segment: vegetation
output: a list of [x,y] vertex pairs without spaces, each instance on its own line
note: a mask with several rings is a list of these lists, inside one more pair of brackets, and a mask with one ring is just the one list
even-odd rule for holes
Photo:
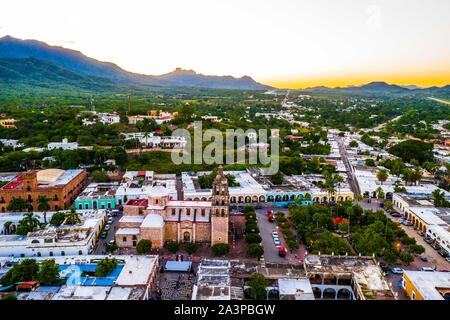
[[117,267],[118,263],[116,259],[114,258],[104,258],[97,263],[95,274],[96,277],[105,277],[107,276]]
[[137,243],[136,248],[138,254],[147,254],[151,253],[152,248],[152,244],[151,240],[143,239]]
[[211,249],[212,249],[214,255],[217,256],[223,256],[229,253],[230,249],[230,247],[228,244],[224,243],[219,243],[212,245]]
[[415,140],[406,140],[390,148],[389,152],[399,157],[406,162],[410,162],[414,159],[418,161],[421,165],[422,164],[428,161],[433,161],[433,154],[432,150],[433,148],[433,144],[427,143],[421,141]]
[[56,264],[54,259],[49,259],[42,261],[40,264],[40,269],[37,278],[41,285],[52,285],[59,276],[59,272],[58,265]]
[[263,274],[259,273],[255,273],[250,277],[250,281],[247,283],[250,287],[250,294],[253,299],[258,300],[265,300],[266,298],[266,288],[268,287],[269,283],[265,278]]
[[16,234],[21,235],[26,235],[30,232],[36,231],[40,226],[40,222],[37,216],[36,216],[31,212],[29,212],[24,214],[23,218],[20,220],[16,230]]
[[168,252],[174,253],[178,252],[180,248],[179,243],[175,242],[171,242],[167,243],[166,248],[170,251]]
[[190,243],[189,243],[185,245],[185,249],[188,254],[193,254],[197,252],[198,248],[198,244],[192,242]]

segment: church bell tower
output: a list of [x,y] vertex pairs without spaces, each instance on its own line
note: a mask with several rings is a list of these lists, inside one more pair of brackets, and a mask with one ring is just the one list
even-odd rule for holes
[[223,172],[223,167],[219,166],[217,175],[214,180],[212,187],[211,231],[211,245],[219,243],[228,243],[229,217],[229,202],[228,181]]

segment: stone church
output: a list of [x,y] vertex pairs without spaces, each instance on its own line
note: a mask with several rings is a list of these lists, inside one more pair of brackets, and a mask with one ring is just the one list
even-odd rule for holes
[[229,217],[229,204],[228,181],[224,175],[222,166],[218,167],[218,173],[213,182],[213,193],[211,201],[201,201],[171,200],[168,191],[164,186],[158,185],[154,186],[146,199],[131,199],[124,206],[123,216],[119,222],[119,227],[115,236],[116,242],[119,247],[135,247],[140,239],[151,239],[153,248],[160,248],[167,242],[188,242],[217,244],[218,243],[228,243]]

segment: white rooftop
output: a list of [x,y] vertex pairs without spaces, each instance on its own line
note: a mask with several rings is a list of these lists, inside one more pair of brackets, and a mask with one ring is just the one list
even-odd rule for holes
[[414,285],[426,301],[427,300],[444,300],[443,296],[438,292],[436,288],[441,288],[450,289],[450,272],[439,272],[417,271],[413,271],[405,270],[404,274]]
[[157,256],[152,256],[148,255],[146,256],[132,256],[127,260],[125,265],[116,281],[116,285],[121,286],[146,286],[153,271],[153,268],[157,262]]

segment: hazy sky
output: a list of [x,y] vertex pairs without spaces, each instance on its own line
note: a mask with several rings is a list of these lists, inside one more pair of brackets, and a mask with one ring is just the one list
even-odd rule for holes
[[0,7],[0,36],[8,34],[18,38],[42,40],[50,44],[73,48],[99,60],[114,62],[127,70],[148,74],[162,74],[179,67],[207,74],[242,76],[249,75],[260,82],[283,87],[302,87],[314,85],[336,85],[359,84],[374,80],[383,80],[400,84],[441,85],[450,83],[450,0],[444,0],[212,0],[38,0],[3,1]]

